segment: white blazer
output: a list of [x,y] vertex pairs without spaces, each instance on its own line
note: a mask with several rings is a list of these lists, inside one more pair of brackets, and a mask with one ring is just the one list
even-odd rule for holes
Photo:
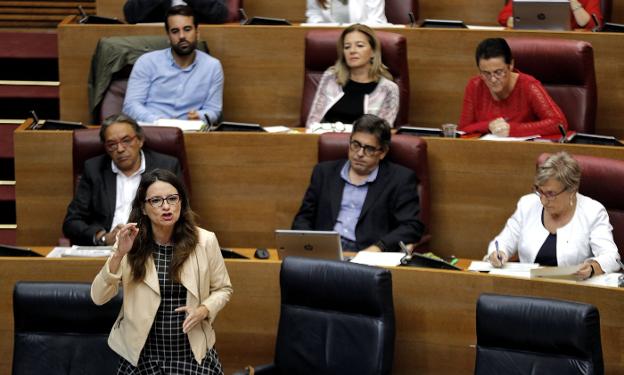
[[[350,23],[381,24],[386,24],[387,20],[385,14],[385,0],[349,0],[348,4],[350,19]],[[308,23],[333,23],[337,22],[334,18],[331,11],[331,6],[327,9],[322,9],[318,4],[316,0],[307,0],[307,6],[306,15]]]
[[[619,255],[618,250],[613,240],[612,229],[606,209],[601,203],[583,195],[577,193],[577,206],[573,217],[569,223],[557,230],[557,237],[556,250],[558,265],[563,266],[568,266],[580,264],[589,259],[597,261],[605,273],[614,272],[620,268],[618,263]],[[498,241],[499,249],[510,256],[518,252],[520,262],[533,263],[540,249],[549,233],[543,225],[541,219],[543,207],[538,196],[533,193],[522,197],[518,202],[516,211],[508,220],[503,230],[488,246],[488,255],[495,251],[495,241]]]

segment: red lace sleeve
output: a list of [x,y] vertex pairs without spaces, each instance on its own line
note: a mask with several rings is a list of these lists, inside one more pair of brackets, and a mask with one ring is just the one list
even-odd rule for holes
[[522,89],[527,91],[529,99],[529,104],[531,110],[539,120],[531,122],[521,122],[523,123],[513,122],[510,123],[510,136],[550,135],[554,135],[559,134],[558,124],[562,124],[567,131],[568,125],[562,111],[538,81],[532,80],[525,85]]
[[482,99],[478,97],[477,86],[472,78],[465,88],[465,90],[462,109],[458,126],[458,129],[466,132],[467,133],[476,133],[485,134],[489,132],[489,121],[477,121],[475,106],[475,103]]

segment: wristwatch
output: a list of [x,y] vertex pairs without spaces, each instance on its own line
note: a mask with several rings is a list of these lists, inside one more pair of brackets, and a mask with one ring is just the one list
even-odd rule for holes
[[106,246],[106,234],[105,232],[102,236],[97,239],[97,245],[102,246]]

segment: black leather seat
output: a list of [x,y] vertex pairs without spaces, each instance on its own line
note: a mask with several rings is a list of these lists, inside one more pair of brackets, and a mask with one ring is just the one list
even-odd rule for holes
[[120,358],[108,347],[107,338],[121,307],[122,299],[121,293],[108,303],[102,306],[96,306],[90,299],[90,283],[38,282],[19,282],[15,285],[13,299],[14,321],[14,336],[13,375],[31,375],[35,374],[58,375],[99,374],[105,375],[115,374]]
[[475,375],[512,374],[604,374],[604,368],[602,355],[599,312],[596,307],[588,304],[539,298],[484,294],[479,297],[477,304],[477,353]]
[[395,328],[391,273],[385,269],[343,262],[304,258],[287,257],[282,264],[280,276],[281,292],[281,310],[277,336],[274,364],[256,367],[256,374],[356,374],[360,375],[375,374],[390,374],[393,359]]

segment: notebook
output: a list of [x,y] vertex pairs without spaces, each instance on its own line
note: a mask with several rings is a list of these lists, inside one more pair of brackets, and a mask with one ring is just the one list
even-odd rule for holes
[[545,30],[570,30],[570,5],[569,0],[513,0],[514,29]]
[[311,258],[317,258],[333,260],[343,260],[342,248],[339,233],[332,231],[318,231],[296,230],[276,230],[275,233],[277,250],[279,259],[283,259],[289,256],[295,256]]

